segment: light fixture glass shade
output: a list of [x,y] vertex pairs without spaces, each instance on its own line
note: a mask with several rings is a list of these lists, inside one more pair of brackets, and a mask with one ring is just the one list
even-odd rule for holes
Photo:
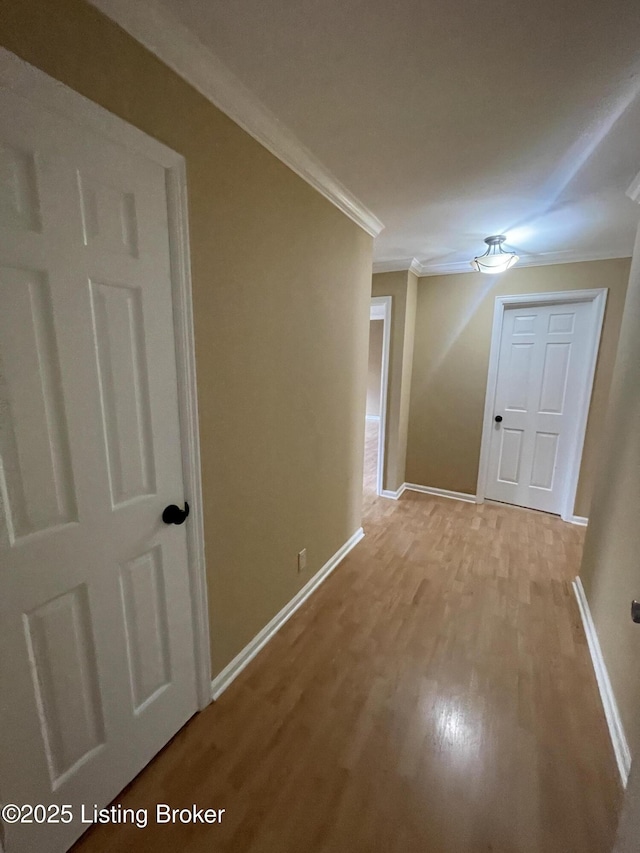
[[477,271],[487,274],[498,274],[504,272],[516,264],[520,257],[513,252],[505,252],[502,248],[502,244],[506,238],[502,235],[498,235],[486,238],[484,242],[488,244],[488,249],[483,255],[475,257],[471,262],[471,266]]

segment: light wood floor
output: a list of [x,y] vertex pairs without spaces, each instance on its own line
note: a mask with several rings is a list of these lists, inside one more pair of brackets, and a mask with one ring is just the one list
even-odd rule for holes
[[365,538],[214,705],[193,719],[118,800],[127,807],[151,807],[156,801],[227,809],[220,827],[96,827],[77,844],[76,853],[119,851],[229,851],[233,853],[570,853],[609,853],[621,794],[586,643],[569,583],[578,570],[583,530],[543,514],[497,505],[479,506],[407,492],[398,502],[377,498],[373,490],[376,444],[375,425],[368,424]]

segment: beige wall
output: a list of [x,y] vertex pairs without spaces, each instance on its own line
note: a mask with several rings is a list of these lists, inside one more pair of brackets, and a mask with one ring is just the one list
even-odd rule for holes
[[379,416],[380,412],[380,399],[382,359],[384,320],[371,320],[370,324],[369,345],[368,377],[366,411],[367,416]]
[[629,258],[515,269],[496,277],[476,273],[428,277],[419,279],[406,467],[407,482],[472,494],[476,492],[491,334],[495,296],[606,287],[609,291],[574,514],[588,516],[593,486],[594,468],[602,438],[603,425],[630,265]]
[[[213,673],[217,673],[337,550],[360,525],[372,239],[368,235],[119,28],[81,0],[3,0],[1,37],[2,45],[184,155],[187,163],[206,542],[212,634]],[[307,547],[308,569],[297,575],[297,552]]]
[[405,469],[413,355],[417,292],[417,278],[412,272],[403,272],[380,273],[373,275],[371,296],[392,296],[386,433],[385,442],[383,487],[394,492],[405,482]]
[[620,815],[618,829],[613,853],[638,853],[638,840],[640,836],[640,761],[633,761],[624,798],[623,808]]
[[591,509],[580,574],[632,755],[640,759],[640,628],[630,620],[630,605],[633,598],[640,600],[640,237],[636,246],[609,403],[606,427],[601,436],[597,482]]

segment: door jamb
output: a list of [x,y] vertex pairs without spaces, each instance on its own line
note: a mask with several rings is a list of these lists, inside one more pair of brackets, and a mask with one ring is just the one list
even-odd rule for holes
[[175,341],[182,464],[185,495],[192,509],[186,530],[194,647],[197,703],[200,711],[212,701],[209,620],[205,559],[197,396],[188,220],[186,165],[184,157],[132,125],[21,59],[6,49],[0,47],[0,88],[4,88],[49,112],[60,114],[156,162],[165,169],[169,224],[173,319]]
[[477,503],[484,503],[487,483],[490,445],[493,423],[500,346],[505,308],[517,305],[523,307],[535,305],[586,302],[592,302],[592,313],[588,347],[586,382],[580,397],[576,432],[560,505],[562,519],[571,522],[576,520],[574,509],[588,416],[604,317],[608,288],[589,289],[542,293],[496,296],[495,301],[488,373],[477,489]]
[[372,297],[370,301],[370,320],[374,319],[371,314],[375,311],[376,315],[375,319],[383,319],[383,339],[381,373],[380,408],[378,443],[378,454],[376,488],[377,495],[385,497],[384,484],[384,471],[387,416],[390,344],[392,299],[390,295],[380,297]]

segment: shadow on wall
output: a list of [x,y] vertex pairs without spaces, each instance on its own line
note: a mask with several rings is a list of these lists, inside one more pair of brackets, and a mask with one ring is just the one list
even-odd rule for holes
[[430,385],[434,380],[453,349],[480,308],[485,299],[497,295],[492,293],[499,283],[500,275],[482,275],[478,273],[474,278],[480,278],[481,286],[473,296],[468,300],[468,304],[444,341],[440,352],[428,367],[422,383],[423,392],[428,394]]

